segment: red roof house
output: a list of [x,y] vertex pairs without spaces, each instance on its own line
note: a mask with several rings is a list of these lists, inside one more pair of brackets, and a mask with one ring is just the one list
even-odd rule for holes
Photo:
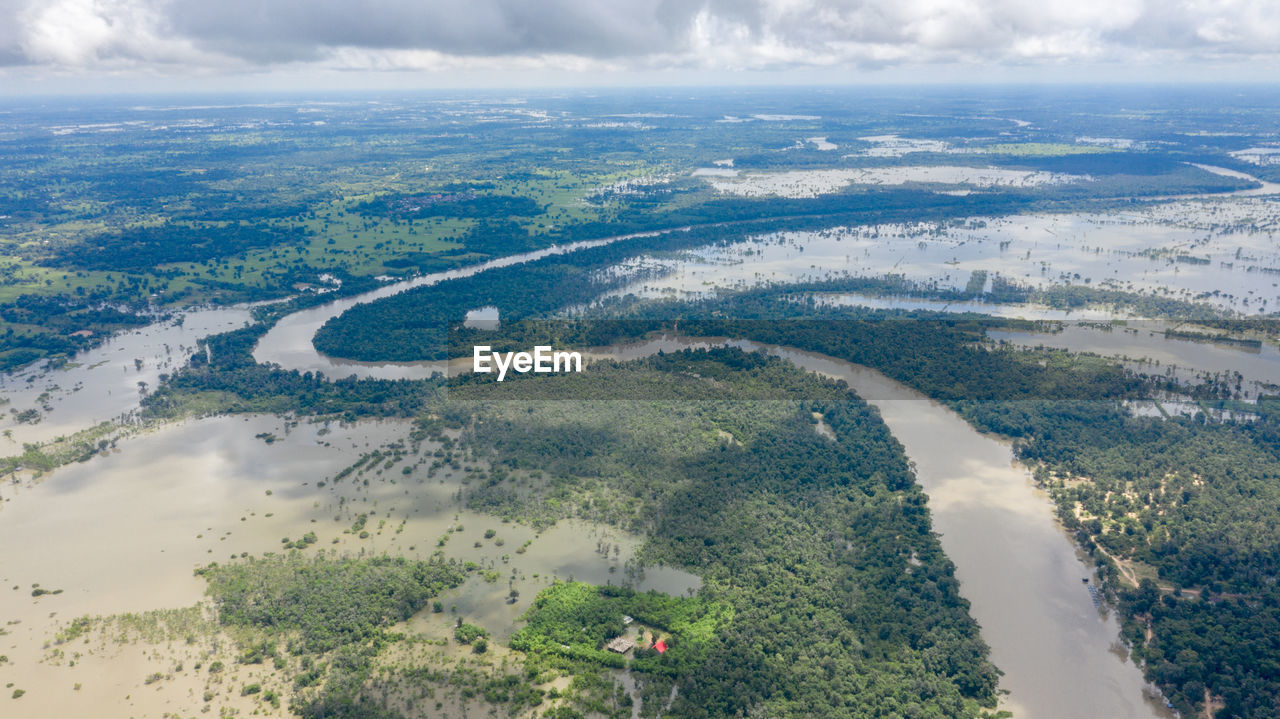
[[653,649],[660,653],[664,653],[668,648],[664,640],[660,639],[653,644]]

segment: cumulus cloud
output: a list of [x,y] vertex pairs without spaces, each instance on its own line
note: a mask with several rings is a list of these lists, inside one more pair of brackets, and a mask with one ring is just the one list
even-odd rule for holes
[[1280,3],[1269,0],[819,0],[263,0],[0,0],[0,63],[89,70],[118,67],[206,69],[269,67],[286,62],[365,70],[400,69],[656,69],[689,68],[721,70],[815,67],[1116,61],[1155,57],[1194,61],[1201,58],[1280,56]]
[[9,26],[8,44],[0,52],[30,63],[64,67],[164,65],[186,65],[216,62],[217,58],[196,49],[194,40],[171,32],[162,5],[144,0],[48,0],[29,4],[11,3],[14,20]]

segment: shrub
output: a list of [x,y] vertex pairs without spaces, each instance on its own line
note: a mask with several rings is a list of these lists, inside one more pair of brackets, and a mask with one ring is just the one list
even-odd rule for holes
[[469,644],[478,639],[487,637],[487,631],[478,626],[466,623],[462,623],[456,627],[454,634],[457,641],[463,644]]

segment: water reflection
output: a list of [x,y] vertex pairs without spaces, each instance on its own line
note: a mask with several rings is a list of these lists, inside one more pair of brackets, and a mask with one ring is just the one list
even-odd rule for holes
[[[39,443],[126,415],[137,408],[143,391],[153,390],[160,383],[160,376],[186,365],[200,338],[240,327],[251,318],[247,307],[224,308],[184,312],[175,319],[116,334],[99,346],[79,353],[64,367],[50,371],[41,363],[14,373],[0,374],[0,395],[9,401],[0,420],[0,456],[22,453],[22,443]],[[39,410],[39,419],[36,423],[19,422],[9,410]]]
[[[5,622],[6,679],[26,688],[53,715],[84,716],[93,711],[84,696],[100,696],[105,705],[130,712],[110,686],[96,685],[86,693],[71,692],[66,668],[41,662],[46,642],[72,617],[190,606],[202,598],[205,583],[191,572],[194,567],[240,555],[279,551],[281,540],[314,531],[319,541],[308,552],[334,551],[352,555],[385,553],[426,559],[440,547],[446,556],[478,564],[477,576],[442,598],[459,615],[481,623],[502,640],[539,590],[556,579],[575,579],[600,584],[633,581],[636,587],[681,595],[701,587],[698,577],[677,569],[651,566],[634,575],[626,571],[642,539],[587,522],[564,522],[543,532],[466,510],[460,502],[466,471],[446,469],[433,476],[418,462],[440,446],[429,442],[397,461],[334,481],[335,475],[363,454],[391,443],[405,443],[411,426],[404,422],[298,424],[277,416],[211,418],[172,425],[121,442],[118,451],[54,471],[42,484],[0,487],[0,500],[21,491],[23,500],[0,504],[0,577],[7,583],[0,595],[0,615]],[[63,593],[36,598],[11,588],[37,585]],[[347,531],[360,514],[367,514],[367,538]],[[130,683],[146,676],[141,663]],[[520,595],[515,603],[506,602],[512,588]]]

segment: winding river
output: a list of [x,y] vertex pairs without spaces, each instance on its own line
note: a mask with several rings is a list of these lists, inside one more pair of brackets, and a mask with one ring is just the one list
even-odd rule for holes
[[319,372],[330,378],[354,376],[383,379],[422,379],[442,370],[442,364],[426,362],[393,363],[369,363],[328,357],[315,350],[311,340],[323,324],[353,307],[397,294],[418,287],[433,285],[447,280],[476,275],[492,269],[530,262],[548,256],[570,253],[627,239],[684,231],[689,228],[632,234],[554,246],[540,250],[508,256],[484,263],[442,272],[427,274],[405,281],[389,284],[379,289],[290,314],[278,321],[256,346],[253,355],[258,362],[278,365],[286,369],[296,369],[301,372]]
[[[1015,464],[1010,444],[981,434],[952,411],[876,371],[827,356],[752,342],[661,337],[645,342],[592,349],[587,357],[626,360],[684,348],[727,344],[780,356],[807,370],[843,380],[876,407],[916,468],[917,478],[929,497],[934,525],[946,554],[955,562],[962,591],[992,650],[992,660],[1004,671],[1002,707],[1032,719],[1074,719],[1085,716],[1130,719],[1169,716],[1162,703],[1147,698],[1150,690],[1118,641],[1119,627],[1115,617],[1097,610],[1082,578],[1097,579],[1054,517],[1050,499],[1033,485],[1028,471]],[[442,368],[439,363],[368,365],[334,362],[314,351],[306,333],[291,328],[295,342],[283,353],[285,334],[265,336],[254,357],[302,370],[341,367],[339,375],[422,377]],[[317,328],[337,311],[312,310],[291,327]]]

